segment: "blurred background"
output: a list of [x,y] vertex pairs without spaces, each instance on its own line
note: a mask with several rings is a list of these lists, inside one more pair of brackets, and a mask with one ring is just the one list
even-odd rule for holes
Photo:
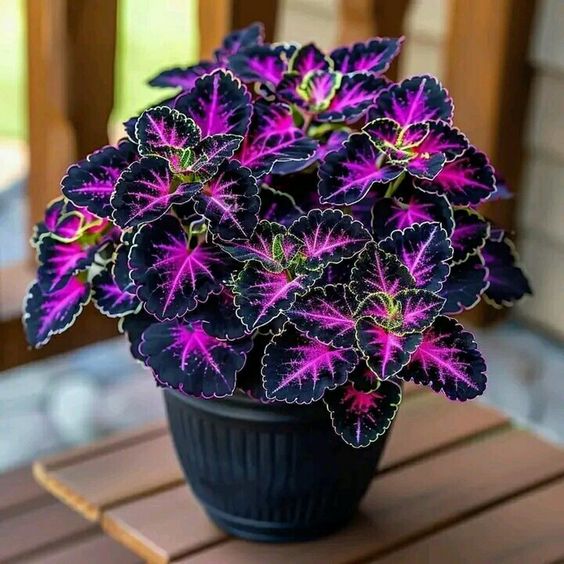
[[398,64],[391,69],[394,79],[420,73],[435,73],[451,91],[456,103],[455,123],[485,152],[508,181],[515,198],[484,211],[514,233],[535,294],[506,314],[483,306],[464,319],[474,327],[489,366],[489,387],[483,400],[499,407],[523,424],[556,441],[564,441],[564,299],[564,142],[564,0],[141,0],[0,0],[0,313],[0,472],[28,462],[40,454],[60,450],[163,415],[162,399],[149,373],[131,359],[124,340],[117,336],[116,324],[88,308],[73,328],[39,351],[28,351],[21,326],[21,303],[35,266],[28,240],[32,224],[40,218],[47,202],[59,194],[59,180],[70,163],[120,135],[122,121],[170,93],[146,87],[146,81],[163,68],[189,64],[209,55],[227,31],[262,19],[270,39],[304,42],[313,40],[327,48],[377,35],[406,35],[406,42]]

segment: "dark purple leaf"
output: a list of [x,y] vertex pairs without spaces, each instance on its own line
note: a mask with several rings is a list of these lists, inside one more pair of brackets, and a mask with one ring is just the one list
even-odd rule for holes
[[377,74],[382,74],[388,69],[392,61],[399,52],[403,41],[403,37],[397,38],[375,38],[363,43],[356,43],[347,47],[340,47],[331,52],[330,56],[334,63],[336,70],[344,74],[358,72],[369,72]]
[[89,245],[76,241],[67,243],[58,241],[50,236],[44,236],[40,241],[38,247],[38,254],[39,266],[37,272],[38,282],[42,290],[47,293],[51,293],[67,285],[69,279],[81,271],[88,269],[92,264],[99,248],[98,244]]
[[287,271],[273,272],[266,270],[260,265],[250,262],[241,271],[234,282],[233,289],[238,315],[246,327],[250,331],[268,323],[292,307],[298,295],[302,294],[310,288],[319,276],[321,272],[303,273],[298,273],[290,277]]
[[446,90],[435,77],[425,75],[408,78],[397,84],[393,84],[379,95],[373,109],[370,113],[370,119],[385,117],[392,119],[404,127],[414,123],[440,120],[450,123],[452,119],[453,109],[453,103]]
[[349,376],[348,380],[357,390],[365,392],[371,392],[376,390],[382,382],[378,377],[366,364],[362,359],[361,361]]
[[358,362],[358,356],[352,348],[338,348],[322,343],[299,332],[292,325],[286,325],[282,333],[274,337],[271,343],[266,347],[262,372],[263,382],[267,398],[290,403],[307,404],[321,399],[326,392],[346,382],[348,375]]
[[139,161],[134,163],[122,174],[117,183],[111,202],[114,209],[112,218],[121,228],[129,228],[153,221],[164,215],[173,203],[186,203],[201,187],[200,183],[182,184],[174,190],[174,177],[169,168],[168,161],[160,157],[144,157]]
[[382,328],[397,334],[403,334],[402,327],[402,312],[400,302],[394,297],[382,292],[370,294],[360,303],[356,312],[357,318],[368,318]]
[[318,146],[317,142],[306,136],[300,129],[295,126],[290,107],[284,104],[275,103],[268,105],[256,103],[255,110],[249,134],[243,143],[239,158],[242,164],[252,170],[254,175],[258,178],[270,173],[277,174],[287,174],[301,170],[304,163],[314,155]]
[[220,134],[245,135],[249,125],[252,108],[251,103],[251,96],[247,89],[231,72],[220,69],[198,79],[195,84],[193,89],[176,99],[175,108],[193,120],[200,127],[203,137]]
[[65,286],[53,292],[48,293],[42,290],[37,281],[31,286],[25,299],[23,321],[28,342],[33,348],[38,348],[46,344],[53,335],[60,334],[70,327],[81,312],[83,308],[90,300],[91,290],[90,284],[77,277],[72,277],[67,281]]
[[70,167],[61,182],[62,192],[76,206],[83,207],[100,218],[109,218],[112,212],[110,201],[116,182],[124,170],[138,158],[136,145],[127,140],[122,140],[117,147],[107,146],[97,151]]
[[345,142],[348,138],[350,133],[347,129],[340,129],[331,132],[328,137],[326,141],[320,144],[316,153],[316,160],[323,161],[328,153],[340,150]]
[[193,317],[202,321],[202,328],[211,336],[223,340],[235,340],[243,337],[247,335],[246,329],[237,315],[234,300],[234,296],[230,290],[225,288],[218,294],[211,295],[206,302],[199,304],[196,310],[188,315],[185,319],[189,320]]
[[417,147],[416,151],[418,155],[426,153],[432,154],[443,153],[447,161],[449,162],[462,155],[469,145],[468,140],[464,134],[458,129],[443,122],[428,122],[429,130],[428,134]]
[[339,263],[330,264],[324,268],[321,276],[316,283],[316,287],[324,287],[328,285],[343,284],[349,284],[351,279],[351,272],[356,261],[356,257],[344,260]]
[[500,242],[488,240],[480,252],[488,271],[487,280],[489,284],[484,294],[488,302],[493,305],[499,307],[512,305],[526,294],[533,294],[530,285],[520,265],[517,253],[511,240],[504,236]]
[[279,98],[290,103],[294,103],[312,113],[320,112],[327,109],[333,97],[341,82],[341,76],[331,71],[325,70],[318,70],[308,73],[303,79],[300,75],[290,74],[286,75],[279,84],[276,93]]
[[313,43],[309,43],[302,46],[296,50],[289,62],[289,70],[303,76],[310,72],[320,70],[326,71],[330,69],[332,64],[329,58]]
[[329,411],[335,432],[348,444],[356,448],[365,447],[377,440],[390,426],[395,416],[402,398],[401,388],[393,381],[382,382],[377,390],[367,392],[359,391],[350,382],[326,393],[324,400]]
[[439,222],[448,233],[452,233],[454,225],[452,208],[444,196],[426,193],[414,187],[409,183],[405,183],[395,192],[393,197],[377,199],[372,209],[372,228],[375,238],[380,239],[387,237],[395,230],[402,230],[412,226],[417,223],[432,222]]
[[350,287],[353,293],[359,300],[368,294],[380,292],[393,296],[402,290],[414,287],[415,281],[407,269],[396,256],[387,253],[378,248],[377,243],[369,243],[359,255],[352,270]]
[[417,287],[437,293],[441,288],[449,273],[448,261],[452,258],[453,251],[447,233],[439,223],[430,223],[426,222],[414,225],[401,231],[395,231],[386,239],[380,242],[379,246],[385,252],[396,255],[407,268],[415,280]]
[[188,395],[205,398],[221,397],[232,395],[235,387],[237,373],[243,368],[251,343],[249,339],[236,342],[219,340],[207,334],[203,329],[201,322],[186,323],[181,320],[174,320],[150,325],[144,332],[140,348],[142,354],[146,359],[146,364],[151,367],[158,385],[178,390]]
[[347,75],[343,76],[336,91],[327,107],[316,116],[316,119],[321,122],[328,122],[343,121],[351,123],[359,119],[368,109],[374,102],[380,91],[384,89],[388,83],[385,79],[369,74],[359,73],[352,75]]
[[135,359],[144,363],[145,359],[140,350],[143,332],[151,325],[159,322],[142,309],[138,313],[127,315],[119,320],[119,327],[121,331],[125,332],[130,345],[130,352]]
[[360,251],[372,237],[360,222],[356,221],[349,215],[344,214],[339,210],[326,210],[322,211],[317,209],[311,211],[294,222],[288,232],[303,242],[302,252],[306,257],[305,267],[312,269],[322,268],[331,263],[337,263],[346,258],[350,258]]
[[254,82],[265,83],[273,87],[277,85],[288,68],[288,59],[289,51],[285,45],[260,45],[247,48],[229,58],[229,68],[242,80],[246,82]]
[[489,236],[490,230],[490,224],[478,213],[470,209],[454,209],[454,217],[455,227],[451,237],[451,242],[454,252],[452,259],[454,263],[464,262],[470,256],[474,255],[482,248]]
[[122,290],[118,284],[110,268],[106,267],[92,279],[92,286],[93,290],[92,299],[95,306],[105,315],[109,317],[121,317],[134,313],[140,309],[141,304],[135,293],[135,288],[132,282],[126,291]]
[[440,313],[445,303],[445,299],[437,294],[425,290],[415,289],[409,289],[401,291],[394,296],[394,300],[399,303],[401,311],[402,322],[400,328],[402,333],[422,332],[429,327]]
[[140,115],[136,123],[135,130],[139,153],[143,156],[158,156],[168,160],[172,169],[176,171],[181,171],[187,154],[192,155],[191,149],[200,141],[201,135],[200,129],[193,120],[176,110],[165,106],[159,106],[145,111]]
[[306,294],[297,298],[295,303],[287,313],[288,318],[296,327],[300,331],[310,338],[314,338],[324,343],[345,348],[355,346],[355,322],[354,313],[356,306],[356,301],[346,286],[341,284],[315,288]]
[[179,317],[196,308],[198,302],[204,302],[210,294],[217,293],[223,288],[222,282],[228,275],[226,257],[216,247],[200,242],[195,245],[191,245],[179,221],[171,216],[166,216],[158,221],[143,226],[136,235],[130,252],[129,261],[132,278],[137,288],[137,293],[148,312],[161,320]]
[[[300,241],[287,233],[287,229],[282,225],[263,220],[258,223],[253,235],[247,240],[228,243],[221,241],[217,242],[230,256],[241,262],[254,261],[259,263],[265,268],[273,272],[281,272],[293,257],[301,245]],[[274,248],[277,241],[278,249]]]
[[474,398],[484,392],[486,385],[486,366],[472,335],[453,319],[441,316],[435,322],[431,328],[424,333],[422,342],[412,356],[408,365],[397,376],[407,381],[411,380],[418,384],[427,385],[437,392],[443,391],[449,399],[463,401]]
[[417,147],[429,133],[429,123],[414,123],[402,128],[397,122],[389,118],[379,118],[369,122],[363,127],[363,131],[368,135],[377,148],[391,160],[397,162],[406,163],[415,156],[415,152]]
[[237,53],[243,49],[253,46],[262,44],[264,39],[264,30],[263,23],[255,22],[241,29],[233,31],[226,36],[223,41],[221,47],[214,52],[215,58],[223,65],[227,64],[229,57]]
[[113,263],[111,267],[112,275],[119,288],[123,291],[128,291],[135,293],[132,289],[132,280],[130,276],[129,259],[129,252],[135,233],[134,231],[128,232],[126,231],[122,233],[119,244],[116,246],[113,259]]
[[186,91],[192,89],[197,79],[201,76],[210,72],[219,67],[216,63],[204,61],[195,65],[184,67],[174,67],[161,72],[149,81],[150,86],[168,88],[179,88]]
[[264,184],[260,189],[259,195],[261,200],[259,215],[260,219],[279,223],[288,226],[303,214],[303,212],[290,194],[276,190]]
[[328,154],[319,169],[319,182],[318,187],[321,203],[327,203],[339,205],[351,205],[362,199],[374,184],[385,184],[398,177],[403,170],[399,165],[386,164],[382,166],[378,165],[380,154],[378,150],[366,134],[352,134],[340,150]]
[[432,193],[444,194],[453,205],[476,205],[489,197],[495,190],[495,178],[493,169],[484,153],[478,151],[471,145],[461,156],[446,164],[441,171],[432,181],[422,180],[416,181],[419,188]]
[[477,254],[469,257],[466,261],[453,265],[440,293],[446,300],[442,313],[447,314],[457,314],[472,308],[479,302],[482,295],[488,285],[488,271],[481,256]]
[[222,163],[227,159],[231,158],[239,148],[243,139],[241,136],[228,134],[220,135],[209,136],[202,140],[194,149],[194,160],[190,165],[189,170],[193,172],[197,175],[198,180],[205,181],[213,177],[217,172]]
[[421,334],[417,333],[402,335],[395,334],[378,325],[371,317],[363,317],[357,322],[356,331],[357,344],[368,366],[380,379],[385,380],[396,374],[409,362],[411,355],[421,343]]
[[224,163],[216,176],[206,183],[203,188],[195,197],[195,210],[209,220],[209,227],[213,234],[226,241],[237,239],[248,239],[252,234],[258,222],[258,213],[260,205],[259,190],[256,180],[249,169],[240,165],[237,161],[233,160]]

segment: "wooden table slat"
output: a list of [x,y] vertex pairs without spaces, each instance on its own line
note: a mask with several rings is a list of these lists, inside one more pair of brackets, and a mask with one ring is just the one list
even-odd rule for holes
[[493,508],[493,509],[433,535],[380,559],[374,560],[372,564],[428,564],[440,562],[470,562],[474,564],[488,564],[500,562],[507,564],[514,564],[564,561],[564,480],[560,480]]
[[14,510],[21,510],[22,507],[27,507],[31,504],[48,503],[53,500],[50,495],[34,480],[30,466],[27,466],[9,471],[0,475],[0,518],[4,518],[5,514]]
[[66,539],[84,534],[90,530],[94,530],[94,525],[86,521],[73,511],[53,499],[51,503],[20,513],[0,519],[0,543],[0,562],[35,552],[45,547],[52,546]]
[[36,478],[57,497],[91,521],[99,520],[101,510],[115,503],[125,501],[177,483],[183,479],[168,433],[159,436],[140,442],[65,466],[62,462],[51,472],[38,472],[39,464],[34,467]]
[[[95,446],[78,454],[71,452],[67,457],[60,455],[47,461],[38,461],[34,466],[35,476],[51,493],[92,521],[99,520],[103,510],[142,495],[174,486],[185,481],[168,435],[158,431],[157,436],[149,435],[139,437],[135,442],[122,444],[122,448],[102,449]],[[397,465],[480,432],[505,424],[506,418],[494,410],[475,404],[462,405],[454,402],[449,402],[431,393],[426,392],[418,394],[409,394],[401,408],[382,463],[383,470]]]
[[25,559],[25,564],[137,564],[141,564],[142,560],[115,541],[109,538],[102,533],[96,533],[92,536],[75,542],[65,543],[44,552],[35,557]]
[[[349,527],[327,538],[307,543],[280,545],[264,545],[232,539],[178,561],[187,564],[216,564],[221,561],[236,564],[270,563],[275,564],[321,562],[335,564],[351,562],[376,556],[445,527],[518,493],[564,474],[564,451],[541,441],[523,431],[507,430],[459,447],[377,477],[374,481],[362,505],[361,514]],[[182,536],[189,527],[184,513],[178,512],[176,535]],[[164,549],[163,542],[147,529],[148,540]],[[187,543],[186,553],[194,552]]]

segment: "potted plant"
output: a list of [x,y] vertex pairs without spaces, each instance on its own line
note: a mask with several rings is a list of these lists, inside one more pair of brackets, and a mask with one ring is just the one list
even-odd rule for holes
[[227,531],[250,539],[293,540],[315,537],[335,529],[350,520],[373,475],[402,396],[401,382],[414,381],[459,402],[482,395],[486,385],[485,363],[472,336],[453,317],[484,299],[498,307],[512,304],[530,290],[508,235],[476,210],[481,203],[507,197],[507,190],[486,157],[453,124],[453,103],[444,87],[432,76],[415,76],[394,84],[384,75],[404,39],[378,38],[325,53],[313,45],[265,44],[260,24],[229,34],[211,60],[162,72],[150,82],[157,87],[176,87],[178,93],[124,123],[126,135],[116,146],[105,146],[69,168],[62,182],[62,197],[50,203],[32,238],[40,266],[25,302],[24,325],[30,344],[37,348],[68,328],[90,300],[105,315],[116,318],[131,343],[131,354],[151,370],[157,385],[163,388],[175,447],[192,488],[212,518]]

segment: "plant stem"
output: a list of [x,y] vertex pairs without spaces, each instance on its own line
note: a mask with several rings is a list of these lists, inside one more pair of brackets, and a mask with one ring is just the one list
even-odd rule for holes
[[392,197],[395,192],[403,180],[405,176],[405,172],[402,172],[396,179],[389,184],[386,192],[384,196],[384,197],[388,198]]

